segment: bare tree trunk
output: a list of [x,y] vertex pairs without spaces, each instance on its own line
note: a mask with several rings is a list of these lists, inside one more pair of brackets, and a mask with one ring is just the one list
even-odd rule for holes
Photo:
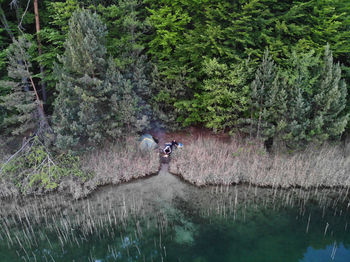
[[[40,57],[42,54],[41,42],[39,33],[40,31],[40,26],[39,13],[38,4],[38,0],[34,0],[34,11],[35,15],[36,31],[37,35],[38,51]],[[42,98],[43,102],[46,103],[47,98],[46,89],[46,85],[43,79],[44,77],[44,69],[42,65],[40,65],[40,71],[42,78],[41,84]]]
[[260,140],[260,129],[262,114],[262,109],[260,109],[258,122],[257,131],[257,136]]
[[[36,88],[32,77],[29,78],[30,83],[35,93],[36,99],[38,105],[37,108],[39,120],[39,125],[37,133],[48,132],[52,133],[52,130],[47,120],[43,106],[42,102],[41,102]],[[4,12],[0,5],[0,21],[7,32],[13,41],[15,39],[14,35],[10,29]],[[37,0],[34,0],[34,5],[36,21],[36,29],[37,33],[40,31],[39,17]],[[24,83],[24,91],[29,91],[29,83],[27,78],[22,78],[22,82]],[[37,35],[38,43],[39,55],[42,55],[40,37],[38,33]],[[46,92],[44,83],[42,83],[42,93],[44,101],[46,101]],[[19,64],[24,65],[29,74],[29,69],[25,61],[18,61]],[[41,72],[43,75],[43,69],[44,68],[40,67]]]
[[[39,127],[37,131],[37,134],[40,134],[44,132],[48,132],[52,133],[52,130],[47,120],[44,110],[42,102],[41,102],[36,88],[33,80],[32,77],[29,77],[32,87],[35,93],[36,99],[38,105],[37,109],[38,111],[39,123]],[[27,64],[25,63],[26,68],[28,73],[29,73],[29,70]]]

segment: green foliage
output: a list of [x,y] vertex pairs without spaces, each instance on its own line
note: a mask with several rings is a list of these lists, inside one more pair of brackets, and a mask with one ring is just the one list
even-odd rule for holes
[[249,61],[244,61],[240,64],[233,65],[229,68],[226,64],[220,64],[215,58],[204,61],[203,70],[207,77],[204,79],[203,92],[195,94],[195,99],[191,101],[183,101],[176,104],[177,107],[183,107],[188,113],[188,117],[182,122],[186,125],[194,122],[202,122],[207,127],[216,130],[223,130],[226,128],[233,128],[237,125],[237,121],[248,109],[249,85],[249,81],[252,76],[252,68]]
[[282,84],[287,92],[288,98],[287,102],[288,112],[286,116],[286,121],[288,124],[285,129],[284,139],[289,147],[296,147],[301,146],[306,142],[310,140],[308,133],[310,122],[311,103],[310,101],[316,80],[319,76],[318,68],[321,62],[320,57],[315,55],[314,51],[298,53],[294,50],[288,62],[289,66],[283,73],[283,80]]
[[[44,0],[46,1],[39,1],[40,30],[38,36],[40,38],[42,54],[40,56],[37,49],[32,59],[39,65],[44,68],[44,74],[42,75],[40,71],[40,67],[36,68],[37,76],[45,83],[47,96],[47,100],[45,106],[46,111],[51,114],[53,110],[53,103],[57,94],[55,89],[57,81],[57,79],[54,73],[54,64],[57,63],[57,57],[63,54],[64,50],[64,44],[68,31],[68,22],[73,12],[80,6],[79,1],[74,0],[70,0],[63,2],[50,1]],[[30,29],[35,30],[35,24]]]
[[91,175],[83,172],[80,165],[80,160],[78,156],[74,156],[67,154],[63,154],[56,156],[54,160],[52,156],[36,137],[34,141],[24,150],[10,161],[2,166],[2,176],[18,187],[22,193],[42,191],[50,191],[56,189],[64,177],[76,177],[82,180],[82,182],[86,181]]
[[5,91],[3,96],[0,96],[0,106],[4,108],[5,114],[3,125],[6,129],[6,134],[17,135],[23,135],[34,129],[38,122],[38,118],[35,114],[35,110],[38,106],[35,102],[35,95],[34,91],[30,91],[29,88],[28,78],[32,77],[33,73],[29,71],[32,67],[31,58],[29,54],[30,48],[32,48],[32,42],[22,35],[18,40],[14,39],[12,44],[8,48],[7,53],[8,65],[7,69],[9,78],[13,80],[0,82],[0,89]]
[[[239,126],[246,132],[268,139],[282,140],[289,145],[302,145],[306,141],[338,138],[344,130],[350,112],[349,86],[350,80],[350,2],[343,0],[278,1],[274,0],[242,1],[216,0],[136,0],[100,1],[84,0],[50,1],[46,0],[39,3],[41,31],[42,55],[38,56],[34,44],[28,54],[33,65],[31,69],[36,84],[43,80],[47,84],[48,100],[44,110],[50,113],[56,108],[54,117],[59,135],[71,145],[84,141],[97,142],[103,137],[118,137],[128,126],[138,130],[148,127],[156,118],[172,130],[180,125],[202,124],[215,130],[230,129],[234,131]],[[3,0],[0,4],[0,80],[7,80],[6,68],[8,64],[6,50],[12,42],[21,32],[18,26],[33,38],[36,30],[32,4],[26,11],[27,1],[16,1],[18,8],[9,8],[10,0]],[[68,22],[79,7],[98,13],[103,23],[103,34],[96,32],[96,46],[91,37],[84,40],[91,42],[87,49],[77,34],[72,38]],[[252,80],[250,75],[255,63],[263,58],[267,48],[276,67],[275,78],[270,79],[262,100],[258,102],[258,86],[249,96],[247,87]],[[30,118],[30,109],[0,106],[0,124],[5,120],[14,130],[21,125],[18,115],[28,114],[22,120]],[[330,44],[335,62],[340,62],[342,80],[338,80],[338,70],[336,65],[322,69],[317,57],[322,55],[326,43]],[[12,81],[0,84],[0,101],[16,101],[5,97],[14,90],[23,96],[22,84],[16,85]],[[112,88],[106,79],[110,55],[114,61],[117,71],[110,81]],[[64,65],[54,71],[58,55]],[[83,26],[98,30],[92,23],[84,21]],[[75,44],[71,43],[72,52],[68,54],[67,43],[74,40]],[[39,64],[45,67],[45,76],[40,75]],[[251,63],[248,69],[244,65],[247,57]],[[329,81],[337,82],[338,92]],[[16,82],[25,82],[26,75],[22,75],[22,79]],[[90,85],[89,92],[85,92],[85,85]],[[84,127],[76,123],[86,121]],[[114,126],[109,130],[105,130],[104,126]],[[87,119],[86,114],[92,114],[91,119]],[[87,30],[83,29],[82,35],[87,34]],[[96,71],[92,74],[89,65]],[[129,120],[122,118],[128,114]],[[69,57],[75,57],[69,63]]]
[[150,87],[153,95],[151,99],[151,103],[152,109],[155,115],[165,124],[167,128],[171,130],[175,130],[179,128],[179,123],[182,120],[178,121],[180,115],[179,110],[175,107],[177,102],[178,101],[185,96],[188,91],[189,82],[184,75],[180,75],[180,76],[174,79],[168,79],[164,78],[158,70],[157,66],[155,66],[151,74],[151,82]]
[[286,97],[285,90],[281,88],[279,74],[278,76],[278,71],[270,55],[268,50],[266,50],[262,61],[256,72],[254,80],[251,85],[251,97],[250,101],[251,117],[249,121],[250,125],[250,135],[252,135],[266,140],[275,136],[277,130],[281,129],[284,124],[283,120],[281,118],[286,112]]
[[[177,120],[184,121],[188,124],[201,122],[202,116],[191,109],[200,107],[203,101],[202,92],[206,94],[204,81],[206,74],[201,66],[204,62],[214,58],[221,64],[230,65],[240,63],[249,56],[253,62],[262,57],[267,46],[277,66],[287,68],[293,47],[296,46],[298,52],[314,50],[320,55],[326,43],[330,43],[336,59],[344,64],[344,75],[349,83],[348,69],[349,40],[350,5],[343,0],[331,1],[321,1],[311,0],[306,2],[261,0],[261,1],[166,1],[156,1],[148,0],[149,20],[154,29],[147,46],[149,55],[156,62],[163,79],[175,79],[181,75],[191,84],[187,88],[193,89],[176,99],[176,107],[180,116]],[[172,93],[171,86],[166,89]]]
[[55,102],[54,123],[54,128],[57,134],[57,145],[62,148],[72,148],[81,143],[96,144],[107,138],[116,138],[122,136],[124,132],[133,132],[136,122],[136,110],[137,98],[132,89],[130,81],[126,80],[120,72],[116,70],[114,63],[111,59],[107,59],[107,55],[105,45],[106,27],[99,18],[97,14],[93,14],[89,11],[83,9],[75,11],[70,22],[68,37],[65,43],[65,53],[60,59],[63,67],[58,67],[56,72],[58,79],[57,89],[59,94]]
[[324,141],[330,138],[339,138],[344,131],[349,120],[350,114],[349,112],[344,112],[346,105],[347,88],[345,82],[341,78],[341,71],[339,63],[334,65],[333,61],[333,57],[328,44],[325,49],[323,64],[320,71],[320,76],[315,85],[312,98],[312,113],[311,132],[318,141]]
[[160,61],[164,61],[165,63],[160,63],[160,70],[174,70],[170,68],[165,68],[166,66],[166,61],[171,61],[175,58],[172,55],[175,49],[179,44],[183,42],[183,36],[186,30],[186,26],[190,23],[191,19],[187,11],[180,1],[173,1],[163,0],[165,1],[160,1],[158,6],[153,9],[148,9],[150,13],[149,20],[151,24],[155,29],[155,33],[152,39],[149,43],[149,53]]
[[[140,38],[142,38],[146,27],[142,20],[139,13],[143,10],[141,2],[135,1],[119,1],[115,4],[108,5],[97,4],[99,5],[90,5],[89,1],[80,2],[82,1],[71,0],[64,3],[47,3],[52,9],[50,16],[53,20],[52,24],[60,30],[50,29],[47,39],[52,39],[52,44],[56,46],[52,51],[61,54],[63,53],[63,40],[67,37],[68,29],[68,20],[72,15],[73,11],[80,6],[84,6],[88,9],[97,13],[106,26],[105,46],[108,54],[112,56],[118,68],[126,79],[130,80],[133,91],[138,95],[138,106],[139,110],[137,115],[138,127],[141,128],[148,127],[149,120],[153,117],[151,113],[149,102],[151,96],[148,77],[146,76],[149,65],[144,54],[142,54],[144,48]],[[54,44],[55,40],[58,44]]]
[[143,7],[139,1],[133,0],[120,0],[115,4],[107,6],[99,5],[95,9],[101,16],[102,21],[105,23],[108,29],[107,42],[106,46],[109,53],[112,55],[116,62],[117,67],[124,71],[125,70],[129,70],[136,62],[144,49],[143,43],[141,39],[146,28],[146,24],[142,20],[140,13]]
[[263,60],[256,73],[255,79],[252,83],[251,104],[250,134],[258,137],[262,137],[264,140],[271,139],[285,143],[288,147],[293,148],[299,147],[305,145],[308,141],[322,142],[330,138],[335,139],[339,138],[344,131],[349,119],[349,113],[345,111],[347,90],[345,83],[341,78],[341,72],[339,64],[334,64],[332,55],[327,44],[325,50],[323,62],[313,51],[305,53],[297,53],[295,50],[289,60],[289,65],[286,69],[277,71],[271,58],[266,51]]

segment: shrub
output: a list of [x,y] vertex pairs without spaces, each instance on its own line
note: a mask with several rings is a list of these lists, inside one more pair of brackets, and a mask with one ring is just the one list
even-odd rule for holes
[[61,154],[54,157],[51,154],[39,140],[39,139],[35,137],[24,146],[22,150],[9,161],[2,165],[1,170],[1,178],[17,187],[19,191],[25,194],[32,193],[42,193],[54,190],[58,187],[63,177],[73,176],[78,178],[82,181],[86,181],[90,175],[80,169],[80,160],[78,156],[74,156],[67,154]]

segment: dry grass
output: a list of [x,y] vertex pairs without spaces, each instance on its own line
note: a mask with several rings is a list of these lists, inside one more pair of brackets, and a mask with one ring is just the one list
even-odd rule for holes
[[225,184],[248,183],[261,186],[284,187],[306,187],[304,188],[324,186],[328,187],[343,186],[350,186],[350,156],[344,156],[344,151],[340,147],[327,145],[320,147],[311,147],[302,152],[291,154],[284,154],[280,153],[273,155],[269,155],[264,149],[261,143],[255,142],[245,142],[232,138],[230,142],[226,143],[212,138],[200,138],[174,154],[170,166],[170,172],[182,175],[184,179],[192,183],[200,186],[212,184]]
[[[113,184],[117,184],[128,181],[158,172],[159,168],[159,155],[157,150],[150,152],[141,152],[139,148],[139,143],[136,138],[129,138],[125,141],[112,145],[108,145],[101,149],[90,152],[81,157],[80,160],[84,175],[72,173],[71,175],[62,177],[58,183],[58,191],[70,194],[76,199],[87,196],[100,185]],[[0,198],[13,197],[20,195],[19,189],[8,179],[0,176]],[[4,160],[8,158],[4,150],[0,155],[0,167]],[[38,194],[46,193],[39,191],[33,193]]]
[[83,157],[82,162],[84,169],[88,172],[93,173],[93,177],[85,183],[80,189],[76,189],[73,195],[77,198],[81,196],[85,196],[94,190],[98,185],[114,184],[118,184],[122,182],[126,182],[134,179],[157,173],[159,170],[159,155],[157,150],[149,152],[142,152],[138,146],[138,141],[134,138],[129,138],[126,142],[122,142],[104,147],[102,150],[97,150],[88,154]]

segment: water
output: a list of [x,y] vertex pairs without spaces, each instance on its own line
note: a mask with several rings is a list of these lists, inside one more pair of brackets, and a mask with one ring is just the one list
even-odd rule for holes
[[2,201],[0,211],[1,218],[0,239],[0,261],[92,261],[96,262],[115,261],[158,261],[191,262],[258,261],[311,262],[334,261],[341,262],[350,261],[349,206],[349,198],[345,190],[312,190],[306,191],[299,189],[290,190],[262,189],[246,185],[230,187],[212,187],[199,189],[183,182],[164,170],[157,176],[114,187],[103,187],[87,199],[76,201],[57,195],[37,199],[21,200],[16,202]]

